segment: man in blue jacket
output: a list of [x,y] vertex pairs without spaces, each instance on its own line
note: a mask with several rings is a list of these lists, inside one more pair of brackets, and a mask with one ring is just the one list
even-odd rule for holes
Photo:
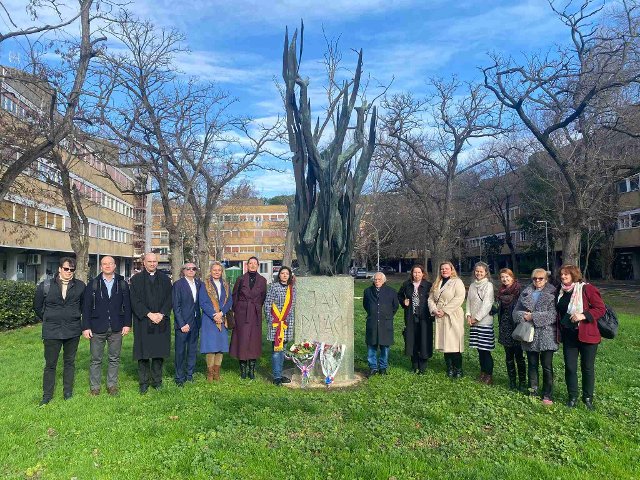
[[115,396],[118,392],[118,375],[122,342],[123,337],[130,332],[131,324],[131,308],[129,287],[122,276],[115,274],[116,263],[110,255],[101,258],[101,274],[88,283],[84,291],[83,314],[83,336],[90,340],[90,348],[91,358],[89,371],[90,393],[94,396],[99,395],[101,386],[102,363],[105,341],[108,345],[107,393]]
[[201,323],[201,312],[199,305],[198,293],[201,281],[196,278],[197,268],[194,263],[186,263],[182,269],[183,277],[174,283],[172,290],[172,302],[174,314],[175,342],[175,381],[178,386],[183,386],[185,381],[192,381],[196,362],[197,345]]

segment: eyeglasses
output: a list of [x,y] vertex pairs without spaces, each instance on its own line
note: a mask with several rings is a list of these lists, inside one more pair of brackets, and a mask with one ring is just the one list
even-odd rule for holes
[[185,270],[192,271],[196,271],[199,269],[196,267],[185,267]]
[[532,277],[532,280],[535,281],[541,281],[546,279],[543,277]]
[[68,272],[73,272],[71,273],[75,272],[76,269],[75,268],[65,267],[61,267],[63,271]]

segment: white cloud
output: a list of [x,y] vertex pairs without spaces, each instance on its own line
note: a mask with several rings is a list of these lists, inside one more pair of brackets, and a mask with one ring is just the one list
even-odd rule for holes
[[292,194],[295,192],[295,180],[292,169],[284,172],[280,172],[259,170],[251,172],[242,178],[251,182],[254,187],[265,197],[272,197],[277,195]]

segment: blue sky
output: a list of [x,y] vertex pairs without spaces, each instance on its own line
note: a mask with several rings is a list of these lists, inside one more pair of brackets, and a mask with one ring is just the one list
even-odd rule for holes
[[[191,53],[180,56],[178,63],[183,72],[219,82],[220,87],[239,99],[235,110],[259,119],[269,119],[282,113],[282,105],[272,79],[280,79],[283,42],[286,25],[291,31],[299,26],[301,17],[305,22],[305,44],[301,72],[310,78],[312,91],[321,92],[322,68],[320,61],[325,50],[323,28],[329,38],[340,36],[342,66],[351,69],[357,59],[351,49],[364,48],[364,71],[383,84],[395,77],[391,91],[410,91],[419,96],[426,91],[426,81],[433,76],[447,77],[453,74],[464,80],[480,80],[479,66],[488,64],[488,52],[497,51],[506,55],[520,56],[524,52],[549,49],[555,43],[567,41],[566,29],[556,17],[545,0],[494,0],[453,2],[444,0],[311,0],[307,1],[213,0],[134,0],[129,9],[161,26],[177,28],[186,34]],[[264,196],[292,192],[291,173],[257,172],[251,176]],[[24,2],[10,0],[7,5],[18,14],[24,9]],[[3,62],[11,50],[4,47],[0,57]],[[321,98],[312,99],[312,106],[320,104]]]

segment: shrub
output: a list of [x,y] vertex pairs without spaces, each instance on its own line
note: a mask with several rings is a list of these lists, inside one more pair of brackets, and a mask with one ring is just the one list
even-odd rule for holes
[[33,300],[35,295],[36,285],[32,283],[10,281],[6,280],[0,280],[0,331],[18,328],[26,325],[33,324],[38,322],[33,309]]

